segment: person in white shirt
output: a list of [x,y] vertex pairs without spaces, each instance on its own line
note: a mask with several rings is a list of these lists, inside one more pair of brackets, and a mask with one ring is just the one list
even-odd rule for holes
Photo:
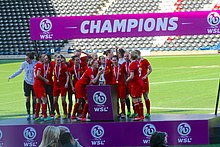
[[25,59],[25,60],[21,65],[19,70],[10,76],[9,75],[8,81],[13,78],[14,78],[22,73],[23,69],[25,71],[24,78],[24,84],[23,88],[24,90],[24,94],[26,98],[26,110],[28,115],[27,116],[27,120],[29,120],[31,119],[30,110],[31,105],[30,102],[30,96],[32,93],[32,103],[33,111],[32,116],[34,120],[35,116],[35,109],[36,101],[34,92],[33,88],[34,78],[34,69],[36,62],[34,59],[34,53],[27,53]]

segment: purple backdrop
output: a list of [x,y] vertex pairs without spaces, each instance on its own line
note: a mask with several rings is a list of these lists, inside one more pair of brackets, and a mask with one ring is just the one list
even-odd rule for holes
[[[70,130],[74,137],[74,138],[79,139],[80,144],[87,147],[90,146],[100,146],[98,145],[107,146],[144,146],[149,145],[149,141],[151,134],[155,131],[163,131],[168,133],[168,139],[169,145],[192,145],[207,144],[209,143],[208,136],[208,120],[195,120],[193,121],[169,121],[147,122],[101,122],[93,123],[95,122],[87,123],[81,123],[65,124]],[[0,145],[4,147],[12,147],[23,146],[27,147],[34,146],[38,146],[41,142],[43,130],[47,125],[19,125],[17,126],[0,126]]]
[[104,15],[88,16],[81,16],[59,17],[33,18],[30,19],[30,24],[31,40],[55,40],[66,39],[89,38],[99,38],[122,37],[132,37],[155,36],[185,35],[213,34],[220,34],[220,10],[214,11],[206,11],[186,12],[164,13],[157,13],[135,14]]

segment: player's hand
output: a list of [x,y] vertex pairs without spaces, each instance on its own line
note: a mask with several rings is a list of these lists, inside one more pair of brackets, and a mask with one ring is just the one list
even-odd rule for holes
[[8,81],[8,83],[11,78],[9,76]]
[[104,71],[104,69],[99,69],[98,73],[96,74],[101,75]]
[[45,83],[49,83],[49,80],[47,79],[45,79]]
[[72,89],[73,93],[75,93],[75,88],[73,86]]
[[65,88],[68,88],[68,83],[66,83],[65,86]]

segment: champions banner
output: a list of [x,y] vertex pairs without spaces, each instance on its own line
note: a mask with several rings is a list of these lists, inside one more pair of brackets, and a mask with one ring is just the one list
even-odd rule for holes
[[220,10],[216,11],[208,11],[186,12],[164,13],[157,13],[135,14],[104,15],[84,16],[57,17],[35,18],[30,18],[30,31],[32,40],[60,40],[64,39],[68,40],[72,39],[95,38],[101,38],[124,37],[133,37],[156,36],[161,36],[184,35],[195,35],[216,34],[220,34]]

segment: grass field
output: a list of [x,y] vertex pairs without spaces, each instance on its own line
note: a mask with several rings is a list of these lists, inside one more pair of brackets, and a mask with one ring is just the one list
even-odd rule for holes
[[[153,67],[153,71],[149,78],[150,80],[150,94],[149,96],[151,100],[152,114],[157,113],[187,114],[201,114],[214,113],[214,111],[218,86],[218,80],[220,76],[220,55],[198,55],[194,56],[163,56],[147,57]],[[22,74],[8,82],[8,77],[16,71],[18,70],[21,64],[21,61],[5,60],[0,60],[0,90],[0,119],[4,119],[14,117],[22,117],[26,115],[25,106],[25,99],[23,95],[23,74]]]
[[[220,55],[197,55],[195,56],[165,56],[147,57],[153,67],[153,71],[149,78],[150,80],[150,90],[151,108],[152,115],[156,113],[188,114],[203,114],[214,113],[215,106],[218,86],[218,82],[220,75]],[[23,95],[23,73],[14,79],[11,79],[8,83],[8,77],[16,71],[18,70],[22,61],[12,60],[0,60],[0,90],[0,120],[10,118],[22,117],[26,116],[25,105],[25,99]],[[196,146],[186,146],[189,147],[216,147],[220,145],[198,145]]]

